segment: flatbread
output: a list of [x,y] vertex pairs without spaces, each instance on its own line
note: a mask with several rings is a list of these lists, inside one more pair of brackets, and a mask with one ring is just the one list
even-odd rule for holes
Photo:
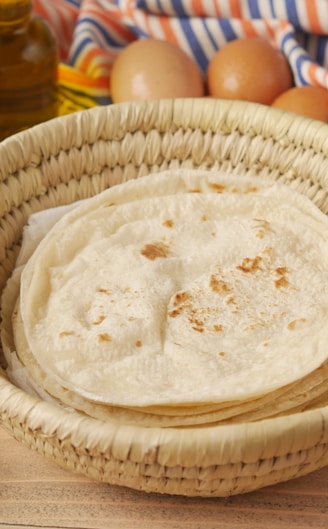
[[[3,296],[3,309],[2,342],[8,363],[8,373],[11,379],[26,391],[58,405],[64,406],[70,410],[74,409],[101,420],[147,427],[178,427],[201,426],[212,424],[252,421],[279,415],[301,411],[319,404],[327,404],[328,376],[328,361],[309,375],[301,380],[258,398],[245,401],[229,402],[199,406],[180,407],[172,406],[155,406],[139,408],[124,408],[104,405],[92,402],[69,390],[59,385],[44,372],[36,362],[27,345],[19,313],[19,288],[21,268],[18,268],[8,283]],[[13,325],[15,329],[16,345],[13,339]],[[23,356],[17,357],[17,349]]]
[[294,384],[319,369],[327,360],[328,329],[326,325],[328,310],[328,221],[309,199],[284,186],[267,181],[198,170],[177,170],[149,176],[111,188],[65,215],[43,239],[22,271],[18,312],[22,325],[14,325],[15,345],[27,341],[16,350],[20,359],[30,353],[52,388],[56,385],[89,405],[158,413],[173,410],[172,417],[194,416],[185,410],[197,410],[196,416],[221,412],[233,406],[249,403]]

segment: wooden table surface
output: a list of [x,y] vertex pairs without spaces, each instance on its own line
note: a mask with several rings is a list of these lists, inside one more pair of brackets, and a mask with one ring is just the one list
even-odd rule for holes
[[8,529],[45,528],[69,528],[170,529],[209,529],[213,528],[228,529],[328,529],[328,467],[301,478],[254,492],[229,498],[190,498],[152,494],[148,494],[92,481],[64,470],[10,437],[0,426],[0,527]]

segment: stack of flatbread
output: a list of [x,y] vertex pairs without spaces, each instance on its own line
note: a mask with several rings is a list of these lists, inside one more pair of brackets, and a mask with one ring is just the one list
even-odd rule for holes
[[[27,390],[55,403],[101,419],[145,426],[178,427],[249,421],[300,411],[326,403],[328,381],[328,219],[309,199],[286,186],[267,180],[229,175],[214,171],[179,169],[151,175],[117,185],[69,209],[35,214],[26,230],[21,256],[3,294],[2,305],[3,320],[2,341],[8,365],[8,376]],[[40,226],[48,231],[44,236]]]

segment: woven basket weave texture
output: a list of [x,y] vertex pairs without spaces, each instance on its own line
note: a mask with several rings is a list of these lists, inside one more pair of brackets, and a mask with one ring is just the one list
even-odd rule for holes
[[[96,108],[53,120],[7,139],[0,146],[0,287],[1,291],[14,267],[21,243],[23,229],[31,213],[92,196],[113,185],[154,172],[179,167],[218,169],[242,176],[246,175],[273,179],[287,184],[308,196],[328,214],[328,125],[255,104],[204,99],[130,103]],[[328,409],[322,408],[294,415],[252,423],[186,429],[139,428],[102,422],[75,412],[71,413],[30,396],[12,384],[6,377],[4,358],[0,375],[0,423],[16,438],[64,467],[102,481],[148,491],[195,496],[225,496],[245,492],[302,475],[328,464]]]

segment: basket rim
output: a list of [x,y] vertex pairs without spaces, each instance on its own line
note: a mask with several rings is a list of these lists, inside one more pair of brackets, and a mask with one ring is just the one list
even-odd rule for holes
[[[297,147],[309,148],[328,156],[328,124],[310,118],[258,103],[236,100],[205,98],[173,99],[127,102],[89,108],[70,114],[56,117],[13,135],[0,142],[0,181],[6,178],[6,173],[15,172],[31,163],[30,154],[35,158],[32,163],[58,155],[61,150],[68,151],[72,148],[78,148],[87,143],[91,144],[98,140],[105,139],[109,136],[113,139],[121,140],[127,132],[135,132],[141,127],[145,132],[155,128],[160,132],[165,131],[165,122],[169,118],[175,128],[190,129],[198,129],[201,121],[201,129],[215,132],[223,120],[228,122],[238,115],[238,125],[235,129],[242,134],[249,133],[252,137],[261,135],[266,139],[270,138],[274,141],[288,143]],[[90,132],[90,121],[93,126],[92,136]],[[129,125],[126,129],[127,118],[129,118]]]
[[[102,453],[115,450],[115,446],[119,447],[119,452],[137,463],[143,461],[146,454],[149,463],[159,462],[168,466],[190,466],[190,453],[194,454],[192,466],[204,467],[220,464],[249,463],[287,456],[319,446],[328,444],[328,406],[318,408],[279,417],[274,417],[248,423],[217,424],[201,427],[176,428],[172,427],[164,428],[139,426],[102,421],[75,411],[70,411],[31,395],[13,384],[0,369],[0,418],[3,413],[8,419],[2,423],[10,431],[11,419],[19,423],[26,432],[36,432],[37,437],[56,437],[67,440],[70,436],[70,443],[74,449],[85,448],[96,453],[100,449]],[[196,457],[197,447],[201,447],[201,458]],[[183,445],[184,451],[174,450]],[[165,448],[165,454],[161,454],[161,448]],[[222,457],[219,447],[224,448]],[[170,447],[170,458],[166,453]]]

